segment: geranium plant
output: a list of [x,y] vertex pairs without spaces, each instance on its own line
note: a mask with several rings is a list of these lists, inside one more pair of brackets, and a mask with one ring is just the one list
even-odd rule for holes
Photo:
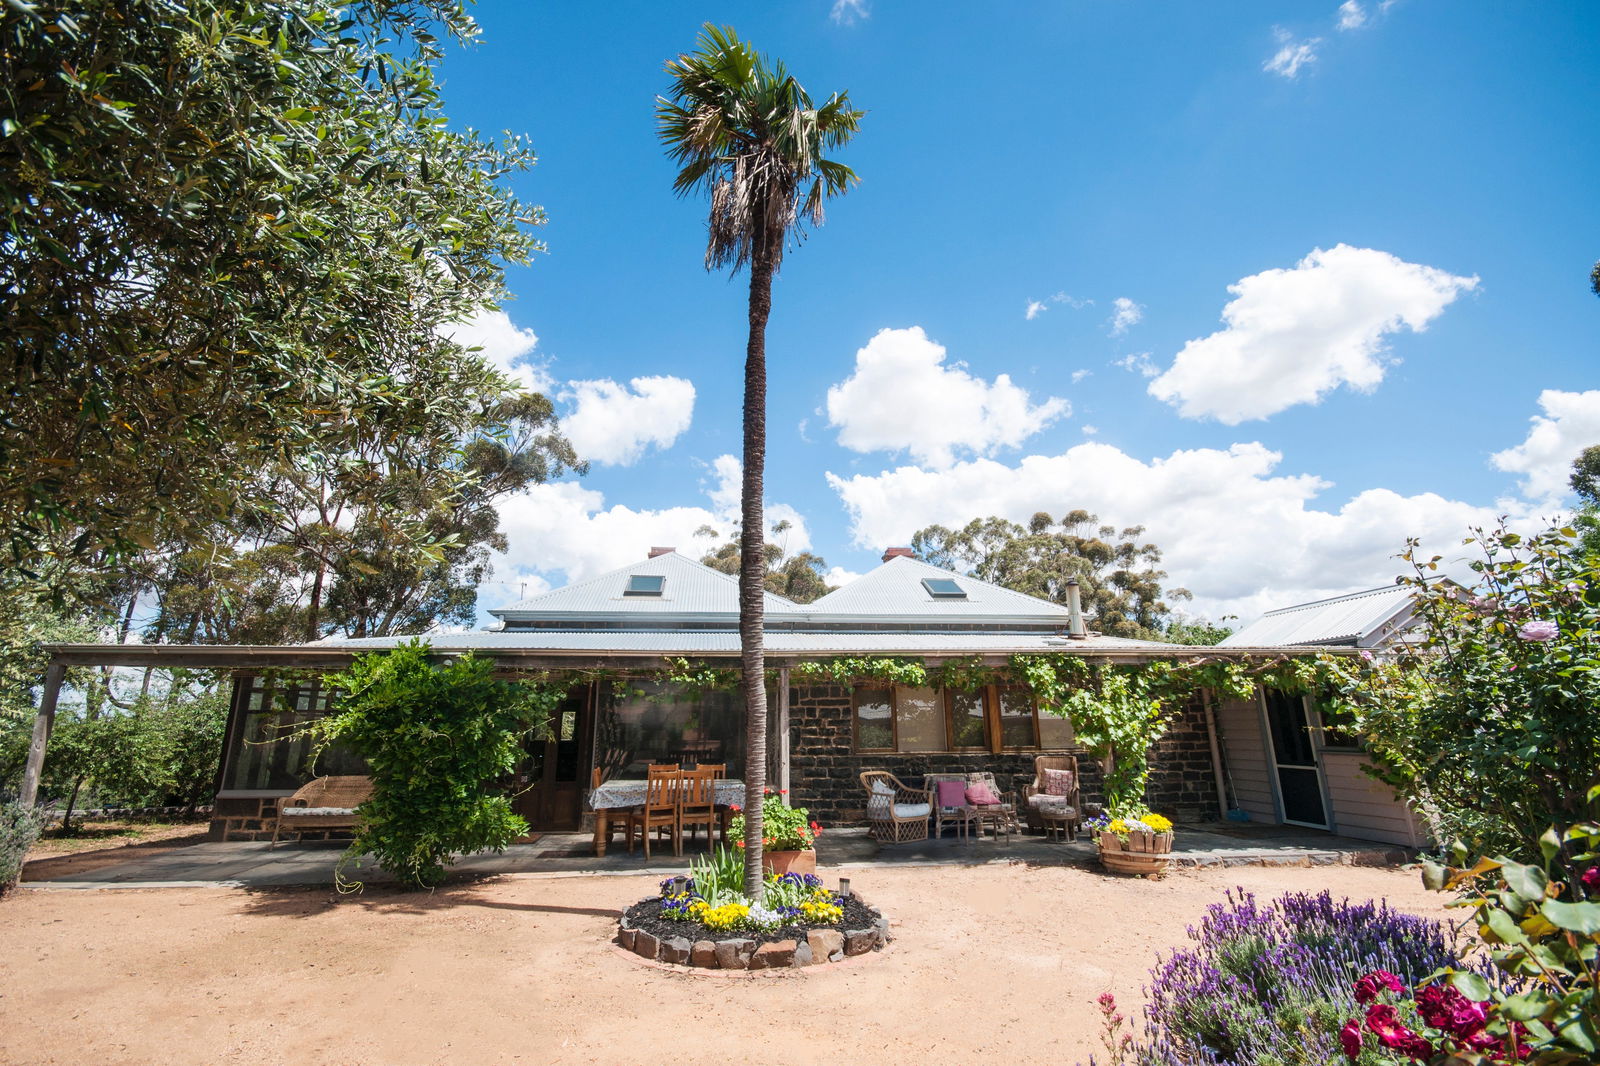
[[[797,851],[814,850],[816,838],[823,832],[820,825],[809,818],[809,809],[791,807],[786,799],[787,790],[766,790],[763,802],[763,848],[767,851]],[[744,816],[740,812],[731,819],[728,834],[736,840],[737,846],[743,847]]]

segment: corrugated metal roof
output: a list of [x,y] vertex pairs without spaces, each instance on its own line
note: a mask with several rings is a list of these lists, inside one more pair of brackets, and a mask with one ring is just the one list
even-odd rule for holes
[[[833,655],[854,652],[963,654],[989,652],[1033,654],[1078,650],[1189,651],[1174,645],[1099,636],[1072,642],[1046,634],[946,632],[908,633],[880,632],[860,633],[768,631],[763,642],[768,653]],[[433,647],[444,650],[651,652],[667,655],[738,654],[739,634],[727,631],[671,631],[527,630],[523,631],[432,634],[426,638]],[[410,637],[380,637],[376,638],[329,638],[317,643],[317,647],[375,650],[393,647]]]
[[[865,618],[940,620],[997,618],[1058,622],[1065,627],[1069,614],[1065,607],[922,562],[912,557],[895,557],[852,582],[800,609],[819,620],[830,618],[858,620]],[[954,579],[967,594],[965,598],[934,597],[921,583],[927,578]]]
[[1266,647],[1339,644],[1368,647],[1378,644],[1403,629],[1412,612],[1414,591],[1411,587],[1396,585],[1320,600],[1276,610],[1245,626],[1221,642],[1220,647]]
[[[627,616],[664,616],[715,615],[736,617],[738,613],[738,580],[676,552],[669,552],[619,569],[534,596],[507,607],[493,609],[488,613],[509,621],[544,618]],[[666,579],[660,596],[623,595],[630,576],[659,575]],[[766,612],[775,615],[785,615],[801,609],[789,600],[766,593]]]

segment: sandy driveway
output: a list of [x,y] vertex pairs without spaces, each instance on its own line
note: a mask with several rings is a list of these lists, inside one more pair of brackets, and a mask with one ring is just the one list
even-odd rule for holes
[[1072,1062],[1095,1050],[1094,998],[1106,989],[1133,1001],[1157,950],[1183,942],[1185,926],[1234,884],[1264,895],[1326,888],[1353,898],[1386,897],[1400,909],[1443,916],[1443,898],[1423,891],[1414,873],[1348,867],[1231,869],[1184,873],[1156,883],[1116,879],[1078,868],[997,867],[853,870],[853,884],[894,919],[897,940],[883,955],[795,972],[733,978],[665,972],[621,956],[607,941],[617,910],[655,887],[644,877],[509,878],[414,896],[381,891],[336,902],[326,890],[255,892],[216,889],[22,891],[0,904],[0,1063],[320,1064],[685,1063],[754,1059],[834,1064],[934,1061],[1007,1063]]

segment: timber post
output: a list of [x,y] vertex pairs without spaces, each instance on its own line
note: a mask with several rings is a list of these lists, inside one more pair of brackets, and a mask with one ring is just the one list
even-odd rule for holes
[[25,807],[34,807],[36,800],[47,743],[52,730],[60,691],[65,675],[66,665],[53,661],[47,669],[39,708],[35,721],[23,779],[20,801]]
[[783,666],[778,669],[777,692],[777,743],[774,747],[777,761],[776,776],[779,790],[786,793],[790,787],[790,670],[788,666]]

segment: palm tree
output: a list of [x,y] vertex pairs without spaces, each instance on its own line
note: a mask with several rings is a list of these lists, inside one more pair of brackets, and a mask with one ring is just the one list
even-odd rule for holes
[[858,179],[850,168],[822,155],[849,142],[864,112],[851,109],[846,93],[833,94],[820,108],[780,63],[771,63],[728,28],[707,24],[703,28],[695,51],[668,62],[669,95],[657,100],[658,133],[672,159],[681,166],[673,185],[677,194],[709,193],[710,205],[706,269],[749,267],[748,332],[743,409],[742,531],[739,580],[741,661],[747,723],[745,866],[746,893],[759,900],[762,883],[762,804],[766,781],[767,715],[763,637],[764,610],[763,491],[765,448],[765,331],[771,308],[771,289],[789,234],[807,222],[822,224],[824,199],[842,193]]

